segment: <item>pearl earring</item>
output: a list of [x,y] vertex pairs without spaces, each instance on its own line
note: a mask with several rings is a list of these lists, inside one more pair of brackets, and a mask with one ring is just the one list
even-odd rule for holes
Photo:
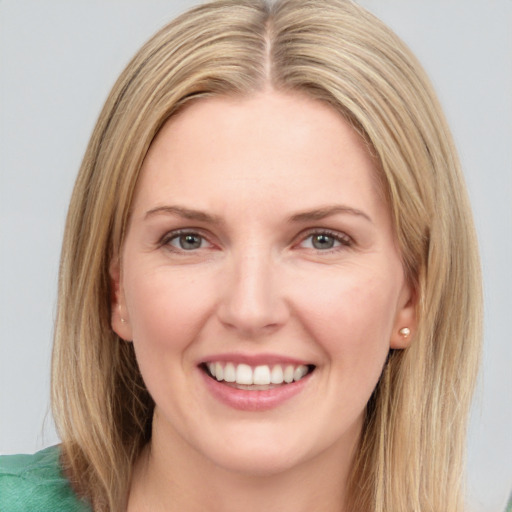
[[404,327],[399,330],[399,332],[404,338],[408,338],[410,336],[411,332],[411,331],[408,327]]
[[121,322],[124,323],[126,323],[126,321],[123,317],[121,311],[121,306],[122,305],[118,304],[119,313]]

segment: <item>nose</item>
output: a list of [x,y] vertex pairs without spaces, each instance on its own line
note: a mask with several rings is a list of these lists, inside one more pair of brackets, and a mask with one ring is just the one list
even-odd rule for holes
[[289,315],[289,311],[284,295],[281,276],[278,265],[267,255],[261,254],[257,251],[252,252],[248,251],[245,254],[233,257],[223,278],[221,298],[218,310],[218,318],[226,328],[236,331],[240,337],[249,338],[254,338],[268,334],[277,330],[285,323]]

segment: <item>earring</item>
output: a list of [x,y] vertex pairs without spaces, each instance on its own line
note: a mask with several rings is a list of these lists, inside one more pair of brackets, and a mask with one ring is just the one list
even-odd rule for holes
[[118,304],[119,313],[121,322],[124,323],[126,323],[126,320],[123,318],[121,310],[121,306],[122,305]]
[[404,327],[399,330],[399,332],[404,338],[408,338],[410,336],[411,332],[411,331],[408,327]]

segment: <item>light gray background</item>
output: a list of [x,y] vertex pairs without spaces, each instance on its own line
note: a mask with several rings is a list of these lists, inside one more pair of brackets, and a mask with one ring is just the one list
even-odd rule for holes
[[[130,57],[155,30],[194,2],[187,0],[81,0],[0,0],[0,453],[31,452],[58,441],[48,411],[49,365],[60,245],[68,199],[90,133],[110,87]],[[460,152],[474,208],[483,259],[486,308],[485,349],[481,381],[473,410],[468,449],[468,495],[470,512],[502,512],[512,484],[512,337],[510,331],[512,276],[512,0],[363,0],[359,1],[388,23],[413,49],[428,70],[444,106]]]

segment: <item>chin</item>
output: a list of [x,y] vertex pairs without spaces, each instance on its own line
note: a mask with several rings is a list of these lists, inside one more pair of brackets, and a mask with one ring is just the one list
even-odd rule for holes
[[[330,444],[312,442],[313,436],[289,425],[277,430],[270,425],[264,423],[249,425],[242,423],[234,429],[226,429],[223,434],[214,437],[214,443],[211,439],[203,439],[204,444],[200,442],[196,444],[196,449],[216,466],[230,472],[248,476],[262,477],[280,474],[292,470],[312,461],[315,457],[327,452]],[[232,430],[238,430],[237,434]]]
[[264,477],[271,476],[286,472],[296,467],[300,466],[303,461],[301,457],[295,456],[271,449],[268,445],[264,451],[260,449],[253,451],[246,450],[236,453],[232,452],[219,454],[218,453],[212,454],[211,460],[217,466],[229,472],[249,477]]

